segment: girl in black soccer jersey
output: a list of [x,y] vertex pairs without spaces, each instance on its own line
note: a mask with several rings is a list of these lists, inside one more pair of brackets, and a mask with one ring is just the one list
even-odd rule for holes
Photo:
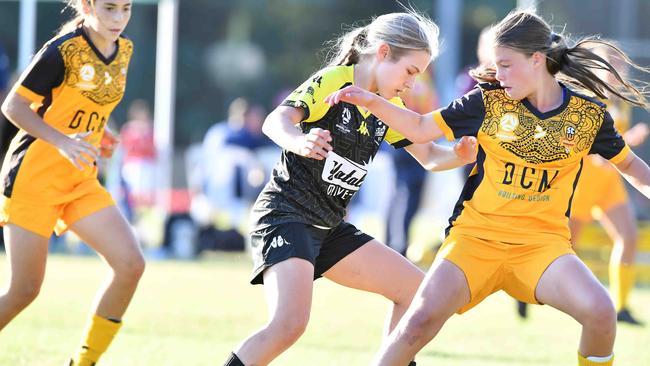
[[98,294],[79,352],[71,358],[69,365],[94,366],[121,326],[121,319],[133,295],[144,268],[144,260],[132,229],[116,207],[110,195],[97,180],[97,160],[99,156],[111,156],[116,139],[105,130],[109,116],[124,94],[128,66],[133,49],[132,41],[120,36],[131,16],[131,0],[72,0],[68,3],[78,14],[77,18],[64,26],[59,34],[44,46],[9,94],[1,110],[20,130],[13,140],[2,167],[2,195],[0,199],[0,224],[4,226],[4,237],[12,272],[6,292],[0,296],[0,329],[36,298],[44,277],[49,238],[53,231],[59,234],[70,229],[99,253],[111,268],[110,279]]
[[341,38],[338,55],[330,65],[313,75],[268,116],[263,127],[264,132],[283,148],[281,161],[253,208],[252,247],[255,263],[252,284],[264,284],[270,311],[270,321],[240,345],[227,361],[225,365],[266,365],[294,343],[304,331],[308,321],[311,307],[313,280],[322,276],[345,286],[381,294],[394,303],[388,326],[391,330],[407,308],[423,276],[422,272],[400,255],[343,220],[346,207],[365,179],[367,169],[383,140],[398,148],[404,147],[428,170],[441,170],[459,166],[475,160],[474,138],[464,140],[452,150],[429,143],[415,145],[391,129],[375,116],[365,110],[346,103],[331,107],[323,101],[327,95],[348,85],[357,85],[380,95],[403,107],[398,94],[412,86],[416,76],[424,71],[437,53],[437,27],[431,21],[413,13],[394,13],[380,16],[367,26],[359,28]]
[[[445,242],[411,306],[380,351],[374,364],[403,366],[436,335],[446,320],[455,312],[462,313],[482,301],[486,296],[501,289],[524,302],[550,305],[574,317],[583,326],[578,357],[578,365],[612,365],[614,340],[616,331],[616,313],[608,293],[572,250],[568,225],[574,191],[587,154],[598,154],[611,162],[640,191],[650,197],[650,168],[632,152],[614,128],[613,121],[602,101],[578,93],[584,91],[605,99],[605,91],[638,105],[649,107],[644,94],[630,81],[621,76],[611,64],[592,51],[595,46],[607,47],[631,65],[644,72],[650,71],[636,66],[615,45],[590,37],[570,46],[562,35],[553,33],[545,21],[533,13],[515,11],[493,28],[493,46],[495,67],[476,71],[475,76],[483,83],[447,107],[423,116],[398,107],[375,95],[352,85],[329,96],[328,103],[346,102],[362,105],[412,141],[423,142],[433,140],[443,135],[450,139],[462,136],[477,136],[479,147],[476,166],[470,175],[451,218]],[[598,77],[599,69],[614,74],[617,84],[607,83]]]

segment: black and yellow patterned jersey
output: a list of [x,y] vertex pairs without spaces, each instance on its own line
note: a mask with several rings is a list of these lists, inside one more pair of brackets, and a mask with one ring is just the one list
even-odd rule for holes
[[[109,115],[121,99],[125,90],[128,66],[133,50],[132,42],[124,37],[118,38],[116,50],[111,57],[105,58],[97,49],[80,26],[72,32],[55,38],[45,44],[22,75],[13,90],[31,102],[30,108],[41,116],[45,122],[64,134],[92,132],[85,140],[98,147]],[[55,147],[20,130],[12,142],[3,164],[2,175],[4,197],[10,197],[27,186],[40,187],[31,197],[42,202],[66,202],[73,186],[82,180],[96,177],[96,168],[86,168],[81,172],[62,156]]]
[[519,101],[510,99],[501,87],[490,84],[479,84],[476,88],[447,107],[433,113],[434,118],[449,140],[467,135],[476,136],[479,144],[477,162],[465,185],[452,215],[447,231],[508,243],[538,243],[546,241],[570,241],[568,225],[572,200],[585,157],[589,154],[598,154],[614,163],[622,161],[630,150],[614,127],[612,119],[603,103],[576,93],[562,85],[564,96],[562,106],[547,112],[541,113],[526,99]]
[[[300,128],[304,134],[314,127],[330,131],[332,139],[330,143],[333,149],[323,161],[302,157],[286,150],[282,151],[281,161],[274,170],[271,178],[258,198],[253,208],[253,231],[271,225],[289,222],[299,222],[322,227],[333,227],[342,221],[347,206],[354,195],[360,188],[367,174],[367,168],[384,140],[399,149],[411,143],[397,132],[391,129],[375,116],[354,105],[342,102],[331,107],[323,101],[327,95],[353,83],[354,66],[337,66],[323,69],[311,77],[286,98],[282,105],[303,109],[304,115]],[[403,107],[401,99],[395,97],[390,101]]]

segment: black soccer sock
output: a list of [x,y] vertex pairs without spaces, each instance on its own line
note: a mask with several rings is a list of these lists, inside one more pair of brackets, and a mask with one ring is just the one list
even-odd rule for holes
[[233,351],[230,356],[226,361],[224,365],[225,366],[245,366],[243,363]]

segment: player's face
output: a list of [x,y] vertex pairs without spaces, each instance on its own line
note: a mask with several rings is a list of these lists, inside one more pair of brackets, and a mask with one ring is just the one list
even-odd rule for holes
[[412,50],[404,54],[401,58],[394,60],[389,57],[384,58],[377,68],[377,86],[379,94],[383,97],[389,99],[396,97],[398,94],[413,87],[416,77],[421,73],[425,71],[431,60],[431,55],[427,52],[423,50]]
[[533,65],[533,58],[510,48],[498,46],[494,50],[494,59],[496,70],[496,78],[504,88],[507,95],[511,98],[516,100],[520,100],[525,98],[533,92],[535,72]]
[[97,33],[107,40],[112,41],[116,41],[128,24],[131,14],[131,0],[95,0],[93,9],[91,10],[90,25]]

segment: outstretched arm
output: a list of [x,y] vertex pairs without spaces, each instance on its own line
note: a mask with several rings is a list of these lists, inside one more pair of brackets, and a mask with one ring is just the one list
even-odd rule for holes
[[456,168],[467,164],[472,163],[476,160],[477,146],[477,142],[475,137],[464,136],[457,144],[452,147],[442,146],[434,143],[416,144],[410,145],[405,148],[426,170],[435,171],[441,171]]
[[616,165],[617,168],[629,183],[631,184],[639,191],[647,197],[650,198],[650,167],[641,159],[637,155],[630,151],[627,157],[622,161]]
[[433,141],[443,136],[443,132],[435,122],[432,113],[423,115],[397,106],[385,99],[364,89],[354,86],[348,86],[331,94],[325,98],[325,102],[331,105],[337,104],[341,101],[354,104],[367,109],[390,127],[404,136],[414,143],[421,143]]

